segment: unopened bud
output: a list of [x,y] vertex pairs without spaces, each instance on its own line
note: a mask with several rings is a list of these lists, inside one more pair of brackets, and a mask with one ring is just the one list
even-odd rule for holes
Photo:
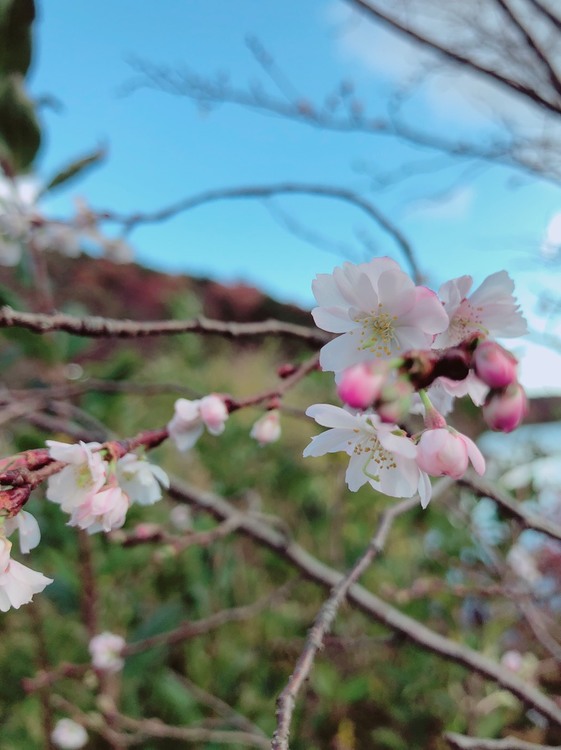
[[504,388],[516,382],[517,378],[517,361],[515,357],[496,342],[489,340],[485,340],[476,347],[473,357],[473,362],[476,374],[479,378],[493,389]]
[[378,399],[383,384],[387,376],[387,367],[362,363],[352,366],[344,371],[337,387],[337,392],[341,400],[350,407],[358,409],[367,409]]
[[517,428],[527,413],[528,409],[528,405],[527,398],[523,389],[518,383],[513,383],[507,387],[504,391],[498,392],[492,392],[485,403],[482,410],[485,421],[491,429],[507,433],[512,431]]
[[274,409],[268,411],[259,419],[255,422],[249,435],[256,440],[262,445],[268,444],[276,441],[280,438],[281,432],[279,414],[278,410]]

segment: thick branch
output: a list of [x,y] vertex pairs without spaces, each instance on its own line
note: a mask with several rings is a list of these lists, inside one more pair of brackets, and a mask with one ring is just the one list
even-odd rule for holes
[[175,335],[183,333],[194,333],[206,335],[215,335],[233,339],[244,339],[271,336],[276,336],[299,339],[313,345],[321,345],[330,339],[329,335],[315,329],[271,319],[254,323],[238,323],[213,320],[201,316],[191,320],[177,321],[171,320],[143,322],[106,318],[95,316],[76,317],[60,313],[47,315],[15,311],[6,305],[0,308],[0,328],[20,327],[38,333],[45,333],[55,331],[63,331],[79,336],[94,338],[135,338],[162,335]]

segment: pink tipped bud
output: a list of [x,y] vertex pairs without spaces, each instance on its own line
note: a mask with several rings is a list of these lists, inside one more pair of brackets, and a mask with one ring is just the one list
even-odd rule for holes
[[211,434],[218,435],[223,432],[225,423],[228,417],[228,409],[222,398],[215,394],[211,394],[201,399],[199,405],[199,409],[200,417]]
[[378,397],[387,374],[386,368],[362,363],[353,366],[345,370],[337,387],[337,391],[340,398],[344,403],[353,408],[360,409],[366,409],[371,406]]
[[427,429],[419,440],[416,460],[420,469],[433,476],[449,476],[455,479],[461,478],[466,471],[470,460],[477,474],[483,474],[485,470],[485,460],[474,442],[463,434],[449,428]]
[[276,441],[280,438],[281,432],[279,413],[276,409],[268,411],[259,419],[255,422],[249,435],[256,440],[262,445],[268,444]]
[[485,340],[476,347],[473,357],[473,362],[476,374],[482,381],[494,389],[504,388],[516,382],[517,380],[517,361],[515,357],[496,342],[489,340]]
[[487,424],[492,430],[506,432],[510,432],[517,428],[527,413],[528,409],[528,405],[527,398],[523,389],[518,383],[513,383],[507,387],[504,391],[492,393],[485,403],[482,410],[484,419]]

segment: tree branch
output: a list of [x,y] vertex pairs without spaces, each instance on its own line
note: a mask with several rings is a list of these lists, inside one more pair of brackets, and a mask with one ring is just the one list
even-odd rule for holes
[[418,284],[422,276],[415,258],[411,244],[397,226],[371,202],[352,190],[335,186],[293,183],[288,182],[270,185],[225,188],[206,191],[179,201],[169,206],[150,213],[136,214],[129,216],[121,216],[109,211],[101,211],[97,214],[102,218],[124,224],[128,230],[139,224],[162,222],[178,214],[209,203],[224,200],[255,198],[267,198],[277,195],[285,194],[317,196],[341,200],[354,206],[364,212],[379,225],[381,229],[391,236],[402,252],[412,274]]
[[499,84],[503,87],[518,94],[549,111],[557,114],[561,114],[561,101],[552,101],[542,96],[533,88],[513,78],[509,78],[496,70],[441,44],[437,41],[429,38],[409,27],[404,25],[397,19],[389,15],[365,0],[346,0],[351,4],[356,6],[383,25],[425,47],[454,63]]
[[277,336],[298,339],[314,346],[323,345],[332,337],[316,329],[271,319],[254,323],[238,323],[213,320],[201,316],[190,320],[181,321],[167,320],[162,321],[140,322],[91,316],[77,317],[60,313],[51,315],[20,312],[4,305],[0,310],[0,328],[20,327],[38,333],[45,333],[55,331],[63,331],[79,336],[94,338],[135,338],[160,335],[175,335],[185,333],[194,333],[206,335],[216,335],[232,339],[246,339],[270,336]]

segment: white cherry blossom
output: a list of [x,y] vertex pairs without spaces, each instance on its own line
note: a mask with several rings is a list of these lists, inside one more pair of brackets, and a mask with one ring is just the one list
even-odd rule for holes
[[342,408],[327,404],[317,404],[308,408],[306,414],[315,419],[318,424],[331,428],[312,439],[304,451],[304,456],[316,456],[342,451],[351,457],[346,474],[346,481],[350,491],[356,491],[367,482],[379,492],[394,497],[411,497],[418,493],[423,507],[427,506],[431,496],[431,485],[427,474],[419,468],[416,462],[417,446],[395,425],[383,423],[376,414],[365,413],[353,414]]
[[27,554],[39,544],[41,535],[39,526],[37,520],[27,511],[21,510],[17,515],[11,518],[6,518],[4,522],[4,529],[6,536],[10,536],[17,529],[19,533],[19,543],[21,554]]
[[474,279],[467,275],[448,281],[439,288],[439,296],[449,319],[449,326],[435,338],[433,347],[441,349],[457,345],[477,333],[487,336],[508,338],[522,335],[527,332],[527,324],[513,295],[514,283],[505,270],[489,275],[472,294],[468,296]]
[[55,441],[46,440],[51,458],[69,464],[60,471],[49,478],[46,495],[49,500],[60,505],[63,511],[70,513],[88,499],[90,495],[100,489],[106,481],[107,465],[100,453],[92,450],[99,447],[99,443],[90,443],[68,444]]
[[360,362],[371,362],[392,357],[414,348],[430,348],[435,334],[444,331],[448,325],[448,317],[435,293],[425,287],[417,286],[395,261],[383,256],[359,265],[348,263],[334,269],[333,274],[319,274],[313,282],[312,289],[319,306],[313,309],[312,314],[319,328],[342,335],[327,343],[321,350],[320,363],[324,370],[338,372]]
[[126,641],[120,636],[110,632],[106,631],[93,637],[89,643],[89,649],[92,659],[92,665],[98,669],[113,673],[120,671],[124,665],[124,660],[121,655]]
[[88,735],[84,727],[71,719],[67,718],[63,718],[58,720],[51,734],[51,739],[54,745],[62,750],[79,750],[87,744],[88,740]]
[[10,556],[12,545],[5,537],[0,537],[0,611],[5,612],[12,608],[17,609],[22,605],[30,602],[34,594],[42,592],[47,585],[53,583],[51,579],[38,572],[31,569],[16,561],[12,560]]
[[169,478],[163,469],[132,453],[127,453],[116,462],[116,474],[119,485],[133,502],[143,505],[151,505],[162,498],[161,487],[169,488]]
[[83,502],[74,509],[69,522],[69,526],[77,526],[91,534],[101,531],[108,532],[123,526],[130,503],[129,496],[118,486],[116,477],[112,475],[106,485],[99,491],[90,493]]
[[223,432],[228,415],[228,410],[222,398],[215,394],[210,394],[201,399],[191,400],[180,398],[175,402],[174,415],[167,426],[170,437],[174,442],[179,451],[188,451],[194,446],[203,433],[205,426],[212,435],[218,435]]

